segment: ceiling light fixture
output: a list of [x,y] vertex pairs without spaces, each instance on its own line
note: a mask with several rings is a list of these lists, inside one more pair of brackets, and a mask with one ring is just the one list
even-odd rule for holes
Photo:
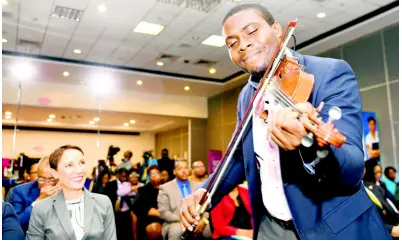
[[2,0],[2,5],[8,5],[8,1],[6,0]]
[[7,116],[11,116],[12,114],[12,112],[8,111],[6,111],[5,114]]
[[95,123],[95,121],[89,121],[89,124],[94,125]]
[[82,52],[83,51],[79,49],[75,49],[72,51],[76,54],[81,54]]
[[185,86],[184,89],[185,91],[189,91],[190,89],[190,87],[189,86]]
[[98,7],[98,11],[102,13],[103,13],[107,11],[107,7],[104,5],[99,5]]
[[225,41],[224,40],[221,36],[216,35],[212,35],[206,39],[202,42],[202,44],[216,47],[221,47],[225,45]]
[[6,118],[4,119],[11,119],[13,117],[9,115],[4,117]]
[[192,39],[194,40],[198,40],[200,38],[197,36],[193,36]]
[[159,61],[157,63],[158,66],[163,66],[165,64],[163,62]]
[[2,39],[2,43],[7,43],[9,41],[7,39],[3,38]]
[[317,14],[317,18],[322,18],[326,17],[326,13],[324,12],[320,12],[318,13]]
[[27,79],[35,74],[35,70],[33,66],[30,62],[19,62],[15,64],[12,69],[12,72],[14,76],[20,79]]
[[50,119],[54,119],[56,116],[54,114],[50,114],[49,117]]
[[209,71],[210,74],[215,74],[216,73],[216,69],[214,68],[210,68]]
[[129,125],[129,123],[124,123],[123,126],[128,127]]
[[164,28],[164,26],[157,24],[150,23],[141,21],[135,28],[133,31],[137,33],[140,33],[152,35],[158,35]]
[[52,122],[54,120],[50,118],[49,119],[48,117],[47,122]]
[[99,117],[95,117],[94,120],[95,121],[97,122],[101,120],[100,119]]
[[135,124],[137,122],[134,120],[130,120],[130,124]]
[[63,71],[63,76],[67,77],[68,75],[69,77],[70,73],[66,71],[64,73]]
[[137,80],[137,85],[142,85],[143,84],[142,80]]

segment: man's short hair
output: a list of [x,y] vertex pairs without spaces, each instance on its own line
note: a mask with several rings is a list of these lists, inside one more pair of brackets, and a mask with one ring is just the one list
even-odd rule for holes
[[376,124],[376,121],[374,117],[370,116],[368,119],[368,124],[370,121],[374,121],[374,124]]
[[274,24],[275,20],[272,14],[263,6],[259,4],[242,4],[236,6],[229,11],[225,17],[222,22],[222,25],[225,25],[224,24],[228,18],[240,12],[247,11],[253,11],[260,15],[266,22],[270,25]]
[[126,173],[128,176],[128,172],[129,172],[126,168],[122,167],[118,169],[117,168],[116,174],[121,174]]
[[179,159],[175,161],[175,163],[174,167],[176,168],[178,163],[183,162],[187,164],[188,164],[187,160],[183,159]]

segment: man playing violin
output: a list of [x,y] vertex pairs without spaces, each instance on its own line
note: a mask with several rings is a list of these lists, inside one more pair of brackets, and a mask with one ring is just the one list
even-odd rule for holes
[[[286,56],[298,59],[299,63],[305,67],[304,71],[314,76],[314,86],[308,102],[296,104],[297,111],[311,114],[321,102],[326,102],[320,113],[324,121],[328,120],[330,107],[337,106],[343,112],[342,118],[333,122],[337,129],[346,136],[346,140],[340,148],[329,146],[326,157],[318,157],[320,148],[316,141],[310,148],[302,146],[302,137],[308,133],[299,120],[299,113],[289,108],[282,108],[273,95],[261,93],[255,100],[261,99],[267,114],[263,119],[258,111],[254,111],[250,126],[246,129],[234,155],[222,177],[217,190],[212,197],[211,206],[213,207],[238,184],[247,179],[252,209],[254,229],[253,239],[391,239],[386,229],[365,191],[361,181],[364,168],[364,159],[362,145],[361,101],[356,77],[351,68],[345,61],[303,55],[286,48]],[[280,25],[263,6],[256,4],[245,4],[234,7],[223,20],[222,31],[232,62],[244,71],[250,74],[250,79],[241,92],[238,102],[237,124],[238,126],[268,66],[283,33]],[[196,210],[196,205],[206,190],[199,189],[182,201],[181,220],[182,229],[192,229],[191,225],[200,220]],[[238,236],[243,236],[239,228]]]

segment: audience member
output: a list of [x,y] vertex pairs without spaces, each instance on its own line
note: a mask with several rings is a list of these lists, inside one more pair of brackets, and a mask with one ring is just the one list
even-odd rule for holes
[[391,167],[386,167],[384,171],[384,174],[386,178],[383,179],[385,185],[388,191],[393,195],[394,195],[396,201],[399,201],[399,181],[397,180],[397,176],[396,174],[397,172],[395,168],[390,166]]
[[113,181],[108,182],[105,187],[104,190],[103,194],[108,196],[112,203],[115,216],[115,220],[117,235],[117,239],[122,240],[122,239],[126,239],[125,224],[124,214],[121,213],[120,201],[116,202],[121,199],[118,197],[117,192],[118,189],[122,184],[123,183],[127,181],[127,177],[128,171],[126,168],[120,168],[116,170],[116,175],[117,179]]
[[378,179],[376,178],[373,179],[377,172],[374,170],[379,168],[377,164],[374,168],[371,164],[366,163],[366,166],[364,170],[364,174],[363,183],[365,187],[367,193],[370,198],[376,206],[379,213],[389,232],[393,238],[399,238],[399,211],[394,204],[389,198],[388,191],[381,185],[376,185],[375,182],[369,181],[372,180],[376,181]]
[[133,153],[129,150],[128,150],[124,152],[124,160],[123,158],[122,162],[118,167],[118,169],[124,168],[128,171],[132,169],[133,167],[131,160],[131,159],[133,155]]
[[45,157],[40,160],[38,167],[38,177],[37,181],[33,181],[28,183],[17,186],[13,190],[10,199],[10,203],[13,207],[18,217],[21,224],[22,229],[26,232],[28,228],[29,221],[30,219],[33,206],[39,201],[54,195],[61,189],[61,185],[56,185],[58,180],[53,177],[51,169],[49,163],[49,157]]
[[145,237],[139,234],[139,239],[160,239],[163,220],[161,220],[159,211],[158,210],[158,204],[157,200],[159,191],[159,187],[161,182],[160,172],[157,166],[153,164],[153,166],[148,167],[147,171],[150,178],[150,182],[143,187],[139,188],[133,212],[137,215],[138,219],[138,231],[145,231]]
[[21,227],[20,223],[16,214],[13,208],[10,204],[3,201],[2,204],[2,239],[5,240],[23,240],[25,239],[25,235]]
[[160,170],[161,171],[165,170],[168,172],[169,176],[169,181],[173,180],[175,178],[173,173],[174,167],[175,169],[175,164],[174,160],[170,159],[168,156],[168,151],[166,148],[161,151],[161,159],[158,160],[158,166]]
[[162,170],[160,174],[161,174],[161,184],[163,184],[169,181],[169,172],[168,174],[167,170]]
[[111,174],[109,170],[108,169],[104,169],[103,172],[100,173],[98,177],[98,179],[95,183],[91,191],[94,193],[104,194],[104,190],[107,184],[110,180],[111,178]]
[[245,185],[239,185],[233,189],[233,191],[223,198],[219,204],[211,211],[211,215],[212,225],[214,229],[212,236],[213,239],[227,240],[236,239],[235,237],[244,237],[252,239],[253,230],[252,223],[252,215],[247,186]]
[[103,179],[98,179],[99,175],[104,172],[104,171],[109,169],[107,165],[106,164],[105,160],[98,160],[98,165],[93,168],[92,174],[92,178],[94,181],[94,186],[96,186],[98,180],[102,180]]
[[133,169],[129,171],[128,176],[129,176],[128,181],[122,183],[118,189],[116,194],[121,198],[116,202],[121,202],[121,204],[117,204],[115,205],[121,207],[119,217],[121,219],[118,224],[123,226],[119,229],[120,235],[118,232],[118,236],[122,239],[126,240],[127,239],[133,239],[135,236],[137,217],[131,213],[128,203],[132,203],[131,199],[136,196],[137,192],[140,187],[144,186],[144,184],[139,182],[137,170]]
[[62,239],[66,240],[74,239],[78,240],[91,239],[105,240],[116,239],[116,230],[114,220],[112,204],[106,196],[89,192],[84,188],[85,178],[87,171],[83,151],[77,146],[66,145],[57,149],[50,155],[49,160],[53,175],[59,179],[62,189],[58,194],[49,198],[40,201],[34,206],[26,239],[38,239],[42,240],[49,239]]
[[[160,187],[160,191],[158,197],[158,209],[161,217],[164,221],[162,228],[162,235],[164,239],[174,240],[178,240],[183,232],[180,225],[180,209],[181,201],[188,195],[195,191],[199,185],[196,183],[188,180],[189,170],[188,165],[186,161],[182,160],[176,162],[174,172],[176,179],[171,181],[164,184]],[[207,225],[208,225],[204,219],[201,219],[198,224],[197,230],[195,230],[195,235],[200,237]]]
[[203,161],[199,160],[192,163],[192,174],[189,178],[189,180],[194,182],[201,183],[208,178],[208,173],[207,173],[205,165]]
[[[38,179],[38,169],[39,163],[35,161],[27,168],[27,174],[30,176],[27,178],[30,182],[35,181]],[[13,191],[15,187],[16,186],[12,186],[8,191],[6,196],[4,200],[7,202],[9,202],[12,195]]]

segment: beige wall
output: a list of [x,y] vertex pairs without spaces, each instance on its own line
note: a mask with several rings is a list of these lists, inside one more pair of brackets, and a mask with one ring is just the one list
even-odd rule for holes
[[190,163],[191,163],[195,162],[193,161],[202,160],[206,166],[208,164],[207,137],[207,119],[191,119],[190,125],[191,139],[191,152]]
[[212,97],[208,99],[208,110],[207,133],[207,150],[220,150],[225,151],[233,133],[236,124],[237,106],[238,97],[243,86],[233,89],[216,96]]
[[[23,152],[30,157],[41,157],[49,154],[58,147],[62,145],[69,144],[76,145],[82,148],[85,154],[85,157],[88,162],[88,166],[91,167],[95,165],[98,159],[106,159],[108,149],[110,145],[120,147],[121,151],[115,156],[115,160],[118,165],[121,161],[125,150],[129,150],[133,151],[133,161],[142,161],[142,155],[145,150],[155,149],[155,135],[145,133],[138,136],[124,135],[100,134],[100,146],[98,150],[96,146],[97,135],[93,134],[65,132],[31,131],[17,131],[16,147],[16,155]],[[2,157],[11,157],[12,153],[12,138],[13,130],[2,130]],[[43,151],[38,151],[33,148],[37,146],[42,147]]]
[[158,160],[161,156],[161,149],[167,148],[169,152],[169,157],[173,159],[174,155],[178,158],[183,158],[188,159],[188,127],[186,126],[175,129],[169,131],[157,133],[155,136],[155,155]]

